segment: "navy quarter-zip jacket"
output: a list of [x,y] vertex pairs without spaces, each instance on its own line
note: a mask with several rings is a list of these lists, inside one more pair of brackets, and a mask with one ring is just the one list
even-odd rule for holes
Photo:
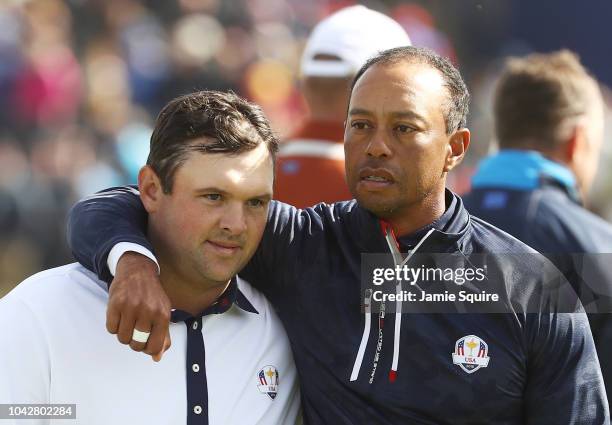
[[[276,308],[290,338],[301,383],[305,422],[311,424],[454,424],[609,424],[609,413],[596,353],[586,317],[582,313],[432,314],[386,314],[382,323],[378,315],[363,314],[360,282],[361,254],[390,252],[378,218],[362,208],[354,200],[300,210],[272,201],[266,229],[258,251],[240,275],[266,294]],[[109,282],[110,276],[106,263],[109,251],[117,242],[134,242],[153,250],[146,238],[146,213],[134,188],[115,188],[79,202],[72,211],[69,221],[69,242],[77,260]],[[418,249],[421,253],[536,253],[532,249],[493,226],[469,215],[458,196],[447,191],[447,209],[442,219],[416,233],[428,236],[407,235],[398,241],[402,248],[418,239],[422,242]],[[469,374],[452,361],[460,341],[482,342],[489,364]],[[536,287],[542,278],[538,264],[511,263],[500,265],[517,280]],[[395,349],[400,352],[394,372],[393,359]],[[402,317],[401,326],[396,326],[398,316]]]

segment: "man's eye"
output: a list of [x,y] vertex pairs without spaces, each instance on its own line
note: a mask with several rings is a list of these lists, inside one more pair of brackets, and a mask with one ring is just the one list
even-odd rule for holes
[[414,130],[415,129],[407,125],[401,124],[399,125],[397,125],[395,129],[401,133],[405,133],[410,132]]
[[247,202],[250,207],[262,207],[266,204],[265,203],[263,200],[259,199],[252,199]]
[[222,198],[221,194],[214,193],[212,194],[207,194],[203,195],[203,199],[204,198],[211,201],[220,201]]
[[361,130],[369,128],[369,125],[365,122],[358,122],[360,121],[351,123],[351,127],[355,129]]

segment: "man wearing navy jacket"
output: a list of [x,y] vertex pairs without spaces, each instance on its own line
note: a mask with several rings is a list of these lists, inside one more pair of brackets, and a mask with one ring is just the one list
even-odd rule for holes
[[[445,188],[446,174],[462,160],[471,138],[466,127],[469,94],[461,76],[449,62],[429,50],[407,47],[388,50],[369,60],[354,78],[345,128],[346,177],[355,200],[301,210],[273,201],[261,245],[241,274],[259,287],[276,307],[289,335],[300,379],[305,422],[317,424],[608,424],[609,413],[597,358],[586,316],[580,313],[528,312],[517,310],[502,314],[374,314],[364,302],[360,292],[361,254],[390,252],[404,263],[402,253],[478,254],[511,253],[534,257],[524,264],[510,257],[498,264],[507,298],[512,301],[516,281],[535,289],[544,284],[541,271],[545,264],[532,249],[507,234],[467,213],[460,198]],[[108,267],[123,262],[121,249],[109,254],[117,243],[137,243],[152,251],[144,236],[140,200],[126,190],[123,194],[99,196],[82,201],[71,211],[69,241],[78,260],[108,280]],[[115,312],[113,320],[128,314],[158,331],[166,325],[155,317],[165,296],[150,259],[130,253],[129,260],[112,282],[117,293],[132,300],[133,306],[108,304]],[[146,344],[145,351],[156,355],[163,346]]]

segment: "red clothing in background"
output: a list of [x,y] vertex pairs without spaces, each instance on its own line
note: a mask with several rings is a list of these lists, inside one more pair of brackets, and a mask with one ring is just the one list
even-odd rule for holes
[[278,155],[275,186],[275,199],[302,208],[308,207],[320,202],[330,203],[342,200],[352,199],[345,180],[343,137],[344,129],[342,123],[315,121],[307,121],[303,127],[286,142],[282,144]]

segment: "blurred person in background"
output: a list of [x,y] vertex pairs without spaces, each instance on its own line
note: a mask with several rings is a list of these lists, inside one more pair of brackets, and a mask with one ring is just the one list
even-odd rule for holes
[[0,190],[3,194],[0,207],[5,218],[10,217],[10,228],[0,234],[0,295],[26,276],[39,268],[60,264],[70,258],[70,253],[60,236],[64,231],[63,219],[72,200],[71,180],[83,158],[78,156],[84,149],[77,151],[65,148],[73,142],[64,139],[66,129],[72,127],[77,118],[83,92],[81,70],[72,48],[72,16],[65,2],[58,0],[23,2],[19,8],[17,2],[0,4],[0,87],[2,91],[0,101]]
[[609,397],[612,391],[612,322],[610,312],[612,289],[612,273],[603,256],[565,256],[560,254],[591,254],[612,253],[612,225],[583,207],[596,173],[603,140],[604,122],[604,107],[598,82],[584,68],[576,55],[566,50],[546,54],[535,54],[509,60],[499,79],[494,97],[495,130],[500,151],[482,160],[472,180],[472,191],[464,197],[465,205],[472,214],[497,226],[549,257],[572,283],[582,300],[589,317]]
[[275,199],[303,208],[322,202],[330,203],[352,198],[345,179],[343,136],[348,101],[350,81],[366,60],[380,51],[395,47],[410,45],[410,40],[404,29],[388,16],[360,5],[344,8],[329,16],[315,26],[307,42],[301,61],[301,89],[308,106],[309,116],[305,123],[282,145],[279,154],[275,187]]

